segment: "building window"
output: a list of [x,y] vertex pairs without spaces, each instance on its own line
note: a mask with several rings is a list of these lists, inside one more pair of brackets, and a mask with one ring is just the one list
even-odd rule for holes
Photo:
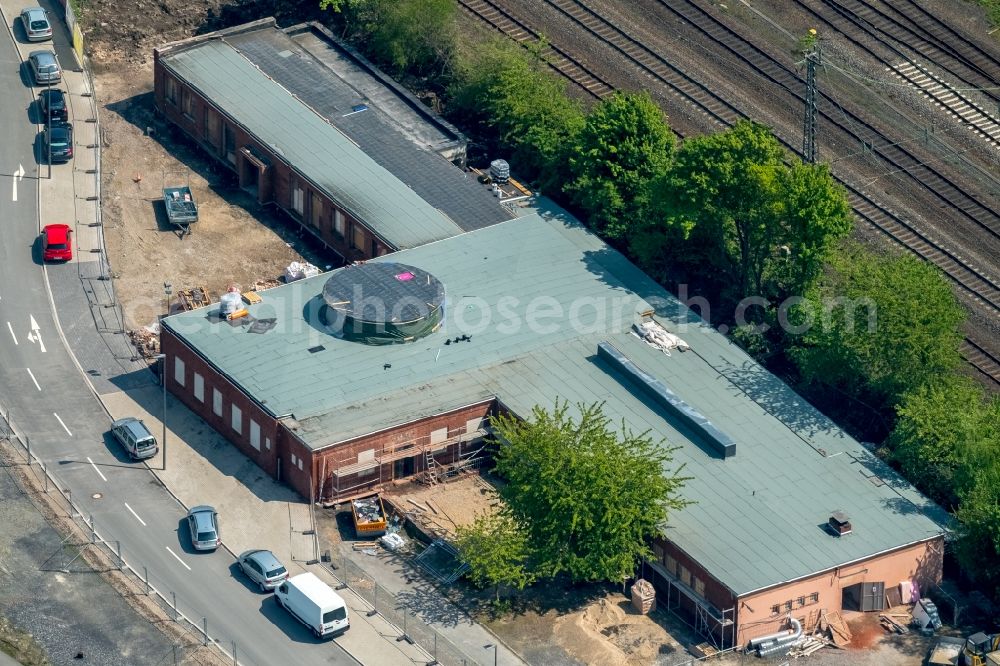
[[185,364],[183,360],[179,357],[175,357],[175,382],[181,386],[185,386]]
[[319,229],[323,210],[323,201],[316,193],[312,192],[310,194],[310,210],[309,221],[312,226]]
[[339,238],[343,239],[345,235],[345,227],[344,214],[338,209],[334,209],[334,232]]
[[223,407],[222,396],[221,392],[217,389],[213,388],[213,411],[216,416],[221,417],[223,413]]
[[231,407],[231,426],[234,431],[242,435],[242,411],[237,405],[233,404]]
[[261,432],[259,424],[251,418],[250,423],[250,443],[253,448],[259,451],[261,448]]
[[224,152],[226,159],[230,164],[234,165],[236,164],[235,137],[233,129],[227,124],[223,124]]
[[792,601],[788,601],[784,602],[784,610],[787,611],[791,611],[793,606]]
[[681,565],[679,567],[679,576],[680,582],[690,587],[691,583],[691,578],[689,570],[685,566]]
[[466,423],[465,430],[466,434],[471,434],[475,433],[480,430],[483,424],[483,419],[481,418],[468,419]]
[[271,448],[271,441],[269,437],[265,437],[265,446],[266,450],[270,450]]
[[303,459],[299,458],[298,461],[297,465],[300,471],[303,470]]
[[667,554],[666,558],[665,565],[668,572],[672,575],[676,575],[677,571],[677,563],[675,558]]
[[193,97],[187,89],[181,91],[181,107],[182,113],[190,119],[193,119]]
[[293,453],[290,454],[291,462],[292,466],[296,466],[297,458],[297,456]]
[[806,605],[806,597],[804,596],[800,596],[796,599],[797,607],[802,607]]
[[696,595],[704,598],[705,594],[705,585],[703,581],[695,577],[692,577],[693,584],[692,586]]
[[204,377],[199,373],[195,372],[194,375],[194,388],[193,386],[194,397],[200,402],[204,402]]
[[359,224],[355,223],[353,226],[352,247],[356,249],[364,251],[366,234],[365,235],[364,228]]
[[203,112],[203,137],[205,141],[211,143],[214,147],[217,141],[219,118],[215,112],[206,105]]
[[175,80],[169,76],[165,76],[165,97],[172,105],[176,106],[177,102],[177,84]]
[[432,445],[439,444],[447,440],[448,436],[448,430],[445,426],[445,428],[436,429],[430,433],[430,444]]
[[814,592],[809,595],[809,602],[810,604],[814,604],[819,602],[819,596],[818,592]]
[[304,192],[297,177],[293,175],[290,176],[291,194],[291,206],[295,214],[300,218],[303,216],[304,208]]

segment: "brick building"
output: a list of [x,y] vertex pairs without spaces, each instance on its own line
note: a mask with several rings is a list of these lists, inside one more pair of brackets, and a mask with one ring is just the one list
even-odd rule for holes
[[254,195],[260,204],[277,206],[345,260],[359,260],[427,243],[510,219],[514,215],[464,171],[466,139],[460,132],[318,24],[310,23],[279,30],[271,18],[169,44],[154,50],[154,95],[157,111],[225,167],[235,172],[240,186]]
[[[500,410],[527,417],[535,405],[551,407],[557,398],[574,404],[601,401],[611,420],[679,447],[673,456],[691,478],[682,491],[694,504],[672,514],[642,572],[657,588],[661,605],[680,614],[722,648],[780,629],[791,615],[811,627],[823,610],[881,607],[885,591],[906,580],[925,587],[941,578],[942,513],[861,446],[620,255],[584,229],[555,217],[528,216],[265,291],[247,319],[226,323],[213,306],[164,318],[161,342],[169,390],[263,468],[314,500],[335,501],[374,491],[393,480],[448,469],[479,456],[485,417]],[[686,340],[690,351],[665,353],[632,333],[634,323],[653,322]],[[351,318],[386,322],[383,333],[347,328]],[[359,285],[356,295],[345,298],[335,285]],[[414,303],[428,306],[414,316]]]

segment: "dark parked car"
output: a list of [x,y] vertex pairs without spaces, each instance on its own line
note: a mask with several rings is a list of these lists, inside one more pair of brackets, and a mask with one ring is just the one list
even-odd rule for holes
[[193,547],[197,550],[215,550],[221,543],[217,512],[211,506],[201,505],[189,510],[187,517]]
[[286,569],[271,551],[258,549],[242,552],[238,558],[238,564],[246,576],[258,586],[261,592],[265,592],[273,590],[289,577]]
[[39,107],[41,114],[41,123],[46,124],[51,118],[51,121],[68,121],[68,109],[64,92],[58,89],[46,89],[39,94],[38,101]]
[[61,69],[54,53],[50,50],[38,50],[30,53],[28,59],[28,63],[33,75],[34,80],[37,85],[41,85],[58,83],[61,79]]
[[65,163],[73,158],[73,128],[70,123],[59,122],[52,124],[51,128],[45,128],[42,133],[42,141],[43,159],[50,159],[52,163]]

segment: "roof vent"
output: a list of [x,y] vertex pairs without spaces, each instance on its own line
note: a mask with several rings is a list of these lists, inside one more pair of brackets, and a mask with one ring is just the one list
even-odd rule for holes
[[836,511],[831,514],[828,523],[829,527],[836,536],[843,536],[852,532],[852,527],[846,514],[840,511]]
[[714,451],[725,459],[735,456],[736,442],[725,433],[720,430],[703,415],[685,402],[668,388],[662,381],[638,368],[638,366],[607,341],[598,343],[598,356],[608,362],[616,369],[637,383],[650,398],[699,434]]

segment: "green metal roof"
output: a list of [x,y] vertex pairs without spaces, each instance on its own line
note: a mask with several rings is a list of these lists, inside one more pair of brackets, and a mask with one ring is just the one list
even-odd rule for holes
[[167,69],[192,86],[257,139],[388,243],[398,249],[414,247],[462,233],[462,229],[362,151],[357,145],[250,62],[230,44],[221,40],[213,40],[161,56],[160,61]]
[[[410,344],[372,348],[338,339],[323,331],[314,309],[328,274],[262,292],[263,302],[249,308],[256,318],[277,316],[277,328],[261,335],[205,318],[209,308],[171,316],[163,322],[275,414],[294,414],[299,434],[310,447],[317,448],[496,396],[516,413],[527,415],[535,404],[551,407],[557,397],[574,403],[604,401],[607,416],[680,447],[675,456],[692,478],[682,492],[696,503],[671,515],[664,534],[739,596],[940,534],[943,514],[776,378],[702,321],[620,255],[579,226],[532,215],[385,258],[423,268],[443,282],[446,292],[445,329]],[[737,442],[735,456],[724,460],[630,380],[597,356],[597,344],[606,340]],[[659,321],[690,343],[692,351],[667,355],[648,346],[629,332],[638,312],[653,308]],[[855,531],[835,538],[822,528],[834,510],[846,512]],[[452,341],[462,333],[471,335],[470,342]]]

